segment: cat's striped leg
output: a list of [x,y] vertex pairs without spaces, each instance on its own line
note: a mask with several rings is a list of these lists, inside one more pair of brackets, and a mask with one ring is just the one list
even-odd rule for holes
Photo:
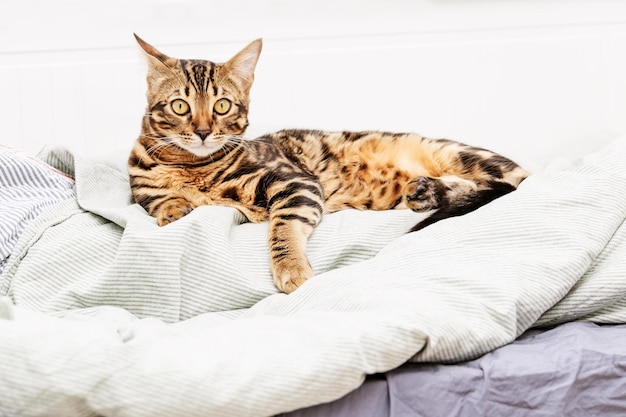
[[473,193],[478,189],[478,185],[473,181],[468,180],[457,177],[448,177],[434,178],[422,176],[408,183],[403,190],[403,196],[407,207],[416,212],[421,212],[440,208],[449,204],[461,198],[465,195],[469,195]]
[[514,191],[516,187],[506,182],[494,180],[478,183],[458,177],[444,177],[438,178],[421,177],[408,183],[404,190],[404,196],[407,206],[414,211],[420,212],[437,209],[437,211],[430,216],[413,227],[410,231],[416,231],[443,219],[463,215],[475,210],[497,198]]
[[306,253],[306,246],[308,239],[321,220],[323,203],[321,195],[321,188],[313,184],[295,181],[286,185],[282,185],[280,190],[271,195],[269,201],[269,221],[270,225],[269,234],[270,265],[275,284],[278,289],[286,293],[290,293],[299,287],[303,282],[314,275]]

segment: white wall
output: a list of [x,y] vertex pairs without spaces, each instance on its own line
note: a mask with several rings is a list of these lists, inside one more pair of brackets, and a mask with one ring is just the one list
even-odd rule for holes
[[4,1],[0,4],[0,91],[4,92],[0,105],[0,142],[34,152],[47,144],[68,146],[76,151],[90,153],[118,151],[125,155],[137,135],[144,106],[143,64],[131,33],[135,32],[171,56],[225,60],[255,37],[264,37],[264,49],[252,91],[251,134],[271,128],[295,127],[416,131],[429,136],[453,138],[501,151],[532,167],[554,156],[593,146],[586,140],[626,132],[626,3],[622,0],[408,0],[355,1],[317,0],[302,1],[272,0],[206,1],[198,0]]

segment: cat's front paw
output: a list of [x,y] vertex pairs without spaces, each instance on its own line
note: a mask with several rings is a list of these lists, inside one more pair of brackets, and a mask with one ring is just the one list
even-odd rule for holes
[[183,199],[175,199],[163,204],[159,210],[156,214],[157,222],[159,226],[164,226],[177,220],[183,217],[188,214],[192,211],[194,207],[187,201]]
[[313,272],[308,262],[305,264],[292,263],[294,264],[283,263],[272,266],[272,273],[276,287],[281,291],[288,294],[296,290],[300,286],[309,278],[313,276]]
[[445,198],[446,186],[441,180],[435,178],[425,177],[420,177],[415,180],[409,182],[403,191],[407,207],[414,211],[419,212],[426,211],[438,208],[443,204]]

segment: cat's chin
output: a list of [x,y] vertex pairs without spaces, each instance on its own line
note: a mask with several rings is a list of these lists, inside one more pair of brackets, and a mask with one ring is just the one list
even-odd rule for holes
[[178,145],[188,152],[198,157],[205,158],[218,151],[222,146],[222,144],[211,143],[207,144],[208,143],[204,143],[199,145],[194,146],[184,145]]

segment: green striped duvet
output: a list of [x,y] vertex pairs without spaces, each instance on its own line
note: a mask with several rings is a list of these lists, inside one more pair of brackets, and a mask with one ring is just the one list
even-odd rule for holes
[[579,319],[607,323],[626,323],[626,167],[626,140],[619,140],[603,151],[587,158],[575,168],[530,176],[517,191],[465,216],[446,220],[413,234],[403,233],[424,215],[408,211],[378,212],[345,211],[326,216],[308,244],[308,251],[316,276],[291,295],[276,293],[269,273],[265,224],[249,224],[235,209],[203,206],[177,222],[160,229],[140,207],[132,204],[126,174],[58,150],[47,154],[46,160],[75,174],[78,197],[47,210],[34,221],[19,240],[1,278],[0,331],[0,410],[8,415],[121,416],[265,416],[336,399],[360,385],[365,375],[395,368],[407,361],[459,361],[477,356],[510,342],[533,324],[551,325]]

